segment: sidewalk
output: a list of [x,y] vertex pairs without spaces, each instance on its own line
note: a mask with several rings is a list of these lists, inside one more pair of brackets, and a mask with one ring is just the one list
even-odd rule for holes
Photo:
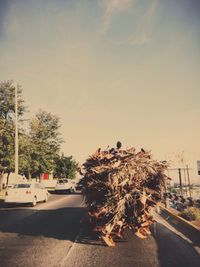
[[182,220],[183,220],[190,224],[194,225],[195,228],[196,226],[199,230],[200,232],[200,223],[199,219],[198,221],[191,221],[187,220],[180,216],[180,211],[177,210],[173,208],[169,207],[165,208],[165,206],[163,203],[159,206],[162,208],[166,210],[171,214],[176,217],[181,219]]
[[161,207],[160,212],[159,214],[173,227],[178,231],[181,233],[190,240],[191,240],[194,245],[195,243],[195,246],[200,247],[200,228],[197,226],[188,221],[181,217],[174,214],[174,212],[168,211],[170,210],[163,207]]

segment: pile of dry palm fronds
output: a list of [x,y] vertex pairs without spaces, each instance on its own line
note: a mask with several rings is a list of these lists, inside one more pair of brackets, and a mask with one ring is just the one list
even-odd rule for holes
[[123,150],[119,141],[116,148],[109,149],[102,151],[98,149],[95,154],[90,156],[83,165],[84,175],[81,182],[83,186],[83,190],[88,208],[88,213],[93,230],[97,232],[104,242],[109,246],[115,246],[114,238],[123,238],[123,233],[125,228],[131,229],[138,237],[143,238],[150,234],[149,226],[153,223],[153,219],[150,213],[152,207],[155,207],[160,200],[165,183],[166,176],[164,173],[167,167],[166,161],[159,162],[151,158],[151,154],[143,149],[139,153],[133,148]]

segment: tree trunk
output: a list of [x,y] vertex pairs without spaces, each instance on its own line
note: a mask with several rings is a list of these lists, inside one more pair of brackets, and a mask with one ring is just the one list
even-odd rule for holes
[[3,178],[4,172],[0,172],[0,192],[3,188]]
[[42,177],[42,173],[40,173],[39,178],[39,183],[41,183]]
[[31,175],[29,170],[28,173],[28,178],[27,176],[29,182],[31,179]]
[[6,187],[8,187],[9,181],[10,171],[8,174],[7,172],[6,183]]

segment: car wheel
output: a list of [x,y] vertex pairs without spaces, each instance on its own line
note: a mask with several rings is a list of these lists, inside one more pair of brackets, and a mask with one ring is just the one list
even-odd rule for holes
[[35,196],[31,204],[32,207],[36,206],[37,202],[37,200],[36,196]]
[[47,202],[48,200],[48,194],[46,194],[46,196],[44,200],[44,202]]
[[70,188],[70,193],[74,193],[74,189],[72,188]]

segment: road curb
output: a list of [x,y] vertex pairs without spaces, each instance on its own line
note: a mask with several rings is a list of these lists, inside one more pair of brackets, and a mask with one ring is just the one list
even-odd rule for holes
[[166,220],[175,228],[186,236],[190,238],[194,243],[200,246],[200,228],[194,225],[188,221],[175,214],[168,209],[163,207],[160,207],[160,211],[159,214]]

